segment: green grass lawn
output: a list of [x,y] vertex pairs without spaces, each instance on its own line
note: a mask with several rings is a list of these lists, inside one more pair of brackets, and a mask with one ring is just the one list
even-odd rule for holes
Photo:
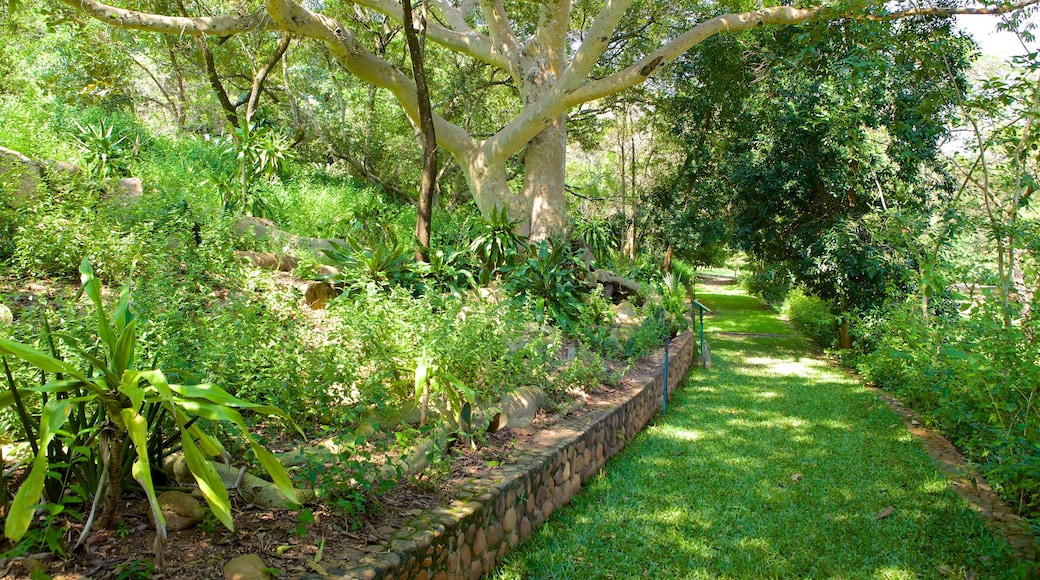
[[[715,366],[710,372],[694,368],[668,409],[573,500],[505,561],[494,577],[500,579],[531,578],[967,578],[1015,578],[1013,557],[1003,540],[993,537],[947,484],[930,459],[893,413],[852,377],[810,354],[799,337],[713,337],[711,330],[774,333],[791,331],[753,299],[730,292],[699,295],[701,301],[718,312],[708,328]],[[891,515],[877,517],[891,506]]]

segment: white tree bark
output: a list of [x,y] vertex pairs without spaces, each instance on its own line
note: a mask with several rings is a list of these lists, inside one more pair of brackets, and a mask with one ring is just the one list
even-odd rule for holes
[[[514,118],[484,142],[473,138],[466,130],[436,115],[434,119],[438,145],[451,153],[463,169],[478,206],[486,217],[494,207],[506,207],[536,241],[566,228],[565,207],[566,120],[569,109],[641,84],[662,66],[715,34],[741,31],[760,25],[793,25],[815,18],[830,7],[804,8],[777,6],[742,13],[726,14],[697,23],[631,65],[600,78],[589,77],[633,0],[607,0],[582,34],[583,40],[568,59],[568,31],[572,8],[570,0],[543,0],[532,37],[523,43],[518,31],[530,29],[512,22],[501,0],[430,0],[439,17],[430,21],[427,31],[429,40],[507,72],[518,86],[523,106]],[[278,30],[324,43],[332,56],[348,71],[363,81],[390,91],[415,125],[419,122],[415,83],[396,66],[366,50],[348,28],[328,16],[308,10],[293,0],[265,0],[264,12],[240,16],[188,17],[163,15],[118,8],[93,0],[61,0],[66,4],[102,22],[116,27],[169,34],[228,36],[256,29]],[[997,6],[959,7],[926,6],[900,12],[866,14],[884,4],[877,0],[843,14],[830,8],[829,17],[883,20],[915,16],[944,16],[956,14],[1002,14],[1037,4],[1040,0],[1030,0]],[[524,151],[525,183],[519,194],[510,189],[504,169],[506,161]],[[352,0],[354,5],[374,10],[400,23],[404,13],[398,0]],[[470,24],[471,20],[488,29],[486,34]]]

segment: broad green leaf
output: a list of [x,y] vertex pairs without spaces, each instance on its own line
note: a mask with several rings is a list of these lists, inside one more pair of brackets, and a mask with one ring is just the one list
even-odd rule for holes
[[116,374],[120,374],[127,369],[132,361],[136,344],[136,321],[130,320],[122,330],[116,342],[114,353],[111,353],[113,369]]
[[475,404],[476,394],[474,390],[463,383],[463,382],[448,371],[443,371],[443,376],[448,379],[449,382],[463,393],[465,400],[471,404]]
[[215,404],[239,408],[249,409],[255,412],[268,415],[285,416],[284,412],[277,407],[250,402],[233,396],[218,386],[210,384],[184,385],[174,384],[168,387],[181,396],[186,398],[203,399]]
[[246,436],[251,448],[261,465],[269,475],[282,494],[286,497],[290,504],[299,505],[297,497],[290,478],[284,467],[269,450],[256,442],[252,436],[247,433]]
[[161,530],[160,534],[165,538],[165,521],[158,503],[151,477],[151,471],[147,454],[148,425],[144,417],[134,409],[122,409],[121,414],[126,429],[135,449],[137,457],[132,465],[132,475],[146,493],[153,516],[158,523],[157,530]]
[[138,372],[140,378],[147,380],[150,386],[157,391],[162,400],[170,402],[174,401],[174,394],[163,372],[158,369],[153,370],[143,371]]
[[244,420],[241,415],[235,410],[229,407],[196,399],[179,399],[175,401],[175,406],[181,408],[189,413],[214,421],[228,421],[244,427]]
[[40,421],[39,446],[40,451],[35,458],[29,475],[18,491],[10,507],[8,516],[5,522],[5,536],[15,544],[23,537],[29,526],[35,511],[34,507],[41,496],[48,468],[47,448],[54,436],[66,422],[72,409],[69,400],[52,399],[42,409]]
[[[207,419],[219,421],[229,421],[235,424],[244,434],[257,458],[282,493],[293,503],[298,503],[291,481],[284,468],[268,450],[257,443],[249,432],[244,420],[240,414],[233,409],[219,405],[198,401],[178,401],[177,405],[182,407],[189,412]],[[188,457],[188,443],[185,442],[185,457]],[[189,434],[185,433],[182,438],[190,438]],[[199,451],[192,440],[191,446]]]
[[26,345],[0,337],[0,353],[5,353],[14,356],[39,369],[51,373],[63,373],[85,381],[88,380],[71,365]]
[[182,443],[185,460],[203,495],[218,520],[230,530],[234,530],[233,520],[231,516],[231,508],[227,490],[220,478],[215,468],[197,447],[190,434],[182,428]]
[[224,453],[224,449],[220,442],[214,437],[206,433],[197,425],[192,425],[188,430],[192,435],[198,439],[198,443],[204,453],[208,457],[221,457]]
[[130,282],[128,281],[121,289],[118,303],[115,311],[113,315],[113,323],[120,332],[135,319],[130,311],[130,298],[131,294],[130,289]]
[[119,391],[128,397],[131,401],[130,408],[136,412],[141,409],[145,398],[145,390],[139,386],[142,373],[137,371],[127,371],[123,373]]
[[414,371],[415,399],[415,404],[418,406],[422,404],[423,397],[425,398],[427,390],[430,389],[429,372],[429,358],[424,351],[423,355],[416,359],[416,366]]
[[114,352],[116,343],[116,337],[110,326],[106,315],[104,311],[103,304],[100,281],[96,278],[92,267],[87,259],[83,259],[80,267],[82,287],[84,291],[95,305],[98,322],[98,335],[109,352]]
[[39,393],[66,393],[72,391],[74,387],[83,385],[82,381],[75,379],[67,379],[63,380],[56,380],[47,382],[43,385],[26,387],[19,389],[19,392],[28,393],[34,392]]

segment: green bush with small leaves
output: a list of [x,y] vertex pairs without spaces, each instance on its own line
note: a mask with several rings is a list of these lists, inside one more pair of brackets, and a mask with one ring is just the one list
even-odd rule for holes
[[833,306],[832,302],[806,293],[803,289],[797,287],[788,293],[781,309],[782,313],[794,327],[822,348],[830,348],[837,341],[839,322],[833,311]]

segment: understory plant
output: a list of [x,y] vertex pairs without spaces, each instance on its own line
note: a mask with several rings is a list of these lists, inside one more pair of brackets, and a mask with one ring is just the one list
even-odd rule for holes
[[1040,364],[1040,344],[1036,339],[1039,324],[1029,318],[1016,325],[1004,325],[998,304],[988,301],[971,306],[962,315],[922,317],[919,304],[909,301],[866,314],[853,328],[862,344],[850,358],[856,369],[879,386],[892,391],[925,415],[926,421],[943,431],[980,471],[1001,495],[1027,517],[1040,518]]
[[506,287],[517,295],[519,299],[533,304],[538,315],[551,321],[567,333],[582,315],[583,295],[589,292],[584,283],[586,268],[584,261],[564,243],[551,244],[545,239],[538,244],[530,246],[528,253],[513,266],[502,269],[506,277]]
[[75,122],[78,131],[74,138],[78,146],[83,150],[87,165],[94,176],[102,178],[111,177],[125,177],[129,172],[127,161],[136,154],[140,144],[136,142],[130,144],[126,135],[120,135],[116,130],[115,124],[102,118],[96,124],[89,124],[85,125]]
[[499,273],[499,269],[514,264],[526,246],[525,240],[515,232],[518,223],[510,220],[507,211],[504,207],[500,209],[493,209],[487,222],[481,221],[479,232],[474,238],[470,245],[470,250],[475,253],[477,257],[483,265],[479,274],[479,282],[484,286]]
[[392,243],[379,243],[367,245],[351,236],[346,236],[343,243],[330,241],[332,247],[323,251],[337,266],[341,271],[327,278],[332,282],[344,287],[347,295],[363,289],[370,284],[381,290],[396,286],[411,288],[419,281],[419,274],[415,266],[413,250],[404,246]]
[[782,308],[782,312],[795,328],[804,334],[822,348],[829,348],[837,341],[839,321],[834,313],[834,307],[832,302],[807,293],[804,289],[797,287],[789,291]]
[[[189,468],[218,521],[233,530],[229,495],[210,459],[225,455],[221,442],[201,428],[199,420],[231,422],[238,427],[258,461],[290,503],[297,503],[289,476],[279,462],[250,435],[239,409],[264,415],[285,416],[278,408],[246,402],[211,384],[173,384],[159,368],[134,369],[138,343],[138,322],[131,310],[130,283],[125,284],[110,317],[103,307],[101,285],[88,261],[81,264],[82,290],[94,304],[95,340],[85,341],[70,335],[48,331],[45,335],[50,355],[23,343],[0,338],[0,354],[18,359],[42,373],[41,386],[17,385],[6,357],[2,361],[10,390],[0,398],[0,403],[14,407],[35,455],[28,477],[20,487],[8,511],[4,531],[8,539],[17,543],[29,529],[48,478],[72,465],[82,466],[54,492],[46,494],[50,502],[62,502],[70,490],[84,499],[92,493],[93,502],[77,547],[89,531],[102,497],[105,503],[100,523],[111,527],[127,476],[137,482],[146,494],[156,527],[155,548],[160,565],[166,536],[165,519],[160,511],[151,474],[166,448],[179,441]],[[65,361],[54,339],[82,360],[82,365]],[[176,426],[172,437],[161,428],[165,421]],[[124,470],[124,454],[130,450],[132,459],[129,471]]]

